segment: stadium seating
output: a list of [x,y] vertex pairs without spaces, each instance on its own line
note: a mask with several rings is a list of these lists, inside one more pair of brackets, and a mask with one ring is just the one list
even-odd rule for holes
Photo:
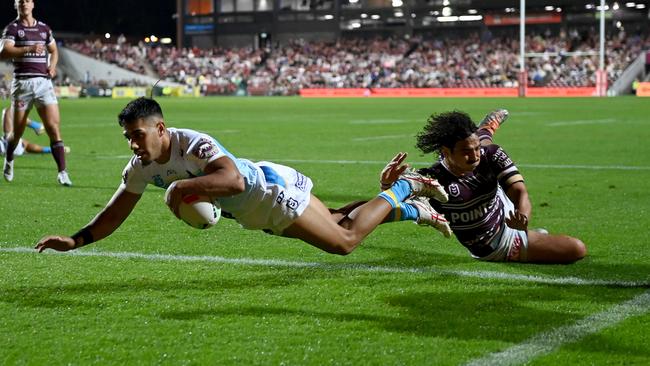
[[[341,39],[335,43],[297,41],[273,49],[231,48],[197,49],[180,49],[158,46],[149,47],[124,43],[112,45],[95,42],[85,42],[69,46],[77,51],[140,73],[152,72],[163,80],[201,87],[203,94],[223,94],[248,93],[256,95],[295,95],[303,88],[484,88],[516,87],[518,83],[519,57],[519,43],[516,37],[496,37],[485,40],[476,34],[462,39],[372,39]],[[527,51],[537,56],[527,58],[528,86],[571,87],[594,86],[596,81],[595,73],[598,68],[598,33],[570,31],[553,36],[531,35],[527,37]],[[650,36],[628,36],[622,32],[607,38],[606,68],[609,82],[613,83],[642,51],[650,48]]]

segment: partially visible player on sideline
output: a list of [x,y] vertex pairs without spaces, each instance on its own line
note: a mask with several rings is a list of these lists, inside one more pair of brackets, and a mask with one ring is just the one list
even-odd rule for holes
[[[424,129],[417,137],[417,147],[424,153],[438,153],[442,158],[430,167],[418,170],[420,174],[437,179],[449,195],[448,202],[429,201],[434,209],[446,217],[456,237],[470,252],[473,257],[485,261],[512,261],[542,263],[572,263],[584,257],[587,251],[583,242],[573,237],[562,235],[550,235],[542,230],[529,229],[528,225],[531,215],[531,205],[523,178],[512,160],[500,146],[492,143],[492,135],[508,115],[506,110],[497,110],[487,116],[478,128],[467,114],[456,111],[432,115]],[[391,169],[398,169],[389,164],[386,169],[389,175]],[[384,179],[381,184],[390,184],[390,179]]]
[[264,161],[256,163],[235,157],[212,137],[193,130],[166,127],[160,105],[153,99],[139,98],[129,102],[119,115],[118,121],[134,155],[124,168],[122,182],[112,198],[96,217],[73,236],[46,236],[37,243],[36,249],[40,252],[48,248],[63,251],[75,249],[106,237],[115,231],[130,214],[149,184],[168,189],[167,203],[177,217],[178,206],[184,195],[195,194],[218,198],[224,216],[233,218],[245,228],[302,240],[329,253],[344,255],[353,251],[370,232],[383,222],[432,220],[422,208],[429,204],[416,206],[406,203],[413,196],[426,196],[445,202],[446,194],[434,179],[428,179],[414,173],[401,174],[400,168],[393,169],[398,175],[394,184],[371,200],[358,207],[354,218],[338,213],[331,213],[321,201],[311,193],[313,184],[310,178],[289,167]]
[[34,104],[43,122],[50,141],[51,153],[57,165],[57,183],[66,186],[73,185],[66,171],[65,151],[59,127],[60,119],[58,104],[51,79],[56,76],[56,68],[58,61],[58,50],[50,28],[44,23],[33,18],[34,0],[15,0],[14,5],[18,14],[18,18],[5,27],[2,38],[3,42],[1,57],[13,59],[14,71],[14,78],[12,82],[13,133],[7,136],[7,148],[3,170],[5,180],[11,182],[14,177],[14,152],[18,145],[26,127],[29,113]]
[[[13,129],[13,120],[12,122],[13,114],[11,107],[7,109],[3,108],[2,111],[3,135],[0,139],[0,156],[4,156],[6,153],[6,146],[7,144],[6,137],[12,133]],[[21,138],[14,152],[14,156],[19,156],[26,152],[29,153],[38,153],[47,154],[51,153],[51,147],[43,146],[31,142],[23,138]],[[27,126],[32,129],[36,135],[42,135],[45,131],[44,126],[37,121],[28,119]],[[65,153],[69,153],[71,149],[67,146],[64,146]]]

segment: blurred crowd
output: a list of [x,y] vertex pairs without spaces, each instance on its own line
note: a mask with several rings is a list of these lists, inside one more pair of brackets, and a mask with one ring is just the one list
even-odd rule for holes
[[[515,37],[496,37],[477,33],[458,39],[430,39],[422,38],[398,39],[341,39],[336,42],[315,42],[295,41],[289,44],[272,48],[222,48],[204,49],[192,48],[178,49],[171,47],[130,44],[121,36],[116,43],[104,43],[98,40],[67,44],[71,49],[135,72],[187,85],[200,87],[203,95],[220,94],[295,95],[303,88],[451,88],[474,87],[518,87],[519,57],[519,40]],[[531,35],[527,37],[526,64],[529,86],[595,86],[599,60],[598,32],[580,32],[573,30],[550,34]],[[650,37],[637,35],[629,36],[622,31],[608,37],[606,43],[606,70],[610,84],[618,79],[627,66],[644,50],[650,49]]]

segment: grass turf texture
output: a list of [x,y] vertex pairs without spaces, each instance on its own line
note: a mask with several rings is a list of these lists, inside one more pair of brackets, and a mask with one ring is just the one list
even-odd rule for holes
[[[315,263],[308,267],[283,265],[84,256],[48,255],[6,251],[16,247],[32,247],[43,234],[71,234],[90,220],[112,196],[130,152],[115,118],[127,100],[61,100],[62,133],[72,151],[67,160],[74,188],[57,187],[55,166],[50,156],[23,156],[16,159],[14,183],[0,182],[0,330],[0,363],[17,364],[191,364],[365,364],[460,365],[603,311],[648,291],[650,260],[647,243],[650,166],[648,162],[648,101],[641,98],[573,99],[377,99],[207,98],[203,99],[160,99],[168,126],[192,128],[212,134],[236,156],[292,165],[315,181],[314,193],[332,207],[376,195],[379,170],[397,151],[409,151],[408,161],[419,167],[434,158],[416,153],[413,139],[430,113],[460,108],[479,121],[491,108],[506,107],[512,116],[494,139],[508,151],[526,178],[533,206],[532,225],[577,236],[588,244],[589,257],[571,266],[554,266],[482,263],[472,259],[456,240],[446,240],[432,229],[407,223],[384,225],[370,235],[350,257],[331,256],[299,241],[244,230],[225,219],[208,231],[195,230],[175,219],[163,203],[161,189],[149,188],[129,219],[110,237],[79,252],[164,254]],[[646,312],[529,360],[532,365],[578,364],[648,364],[650,315]],[[634,287],[564,284],[569,276],[585,280],[632,281],[646,284]],[[484,276],[480,272],[560,279],[557,284]],[[46,144],[48,139],[27,134],[25,138]],[[397,271],[376,271],[377,267],[388,267]]]

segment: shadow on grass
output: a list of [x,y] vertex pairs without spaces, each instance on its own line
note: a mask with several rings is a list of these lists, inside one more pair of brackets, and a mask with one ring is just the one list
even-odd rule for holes
[[[548,287],[540,289],[513,289],[504,294],[503,290],[488,290],[473,292],[461,290],[436,293],[430,292],[415,292],[385,298],[384,302],[391,307],[394,311],[375,311],[348,306],[341,304],[339,311],[327,311],[315,305],[312,309],[299,308],[293,304],[266,306],[224,307],[200,308],[184,311],[164,311],[159,313],[160,318],[183,321],[202,319],[237,317],[252,317],[264,319],[267,323],[276,321],[283,324],[300,324],[304,319],[319,320],[318,324],[347,323],[357,323],[360,328],[368,329],[369,333],[377,333],[373,330],[411,334],[421,337],[438,337],[463,340],[482,340],[518,343],[539,333],[563,326],[572,324],[590,314],[581,312],[579,303],[572,307],[564,306],[563,310],[557,310],[553,303],[568,303],[575,302],[577,298],[594,297],[593,289],[577,289],[572,293],[558,293],[555,289]],[[621,302],[620,294],[604,295],[597,299],[600,304],[606,306]],[[353,307],[355,311],[345,310]]]

